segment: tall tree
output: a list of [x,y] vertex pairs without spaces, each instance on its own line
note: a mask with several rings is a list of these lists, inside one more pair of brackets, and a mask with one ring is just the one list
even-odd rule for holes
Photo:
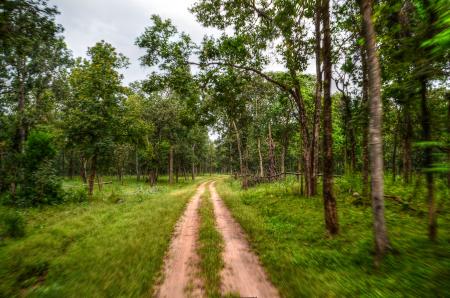
[[376,35],[372,19],[372,4],[371,0],[361,0],[360,2],[363,25],[363,34],[367,56],[366,60],[368,72],[369,102],[370,113],[369,124],[369,149],[370,163],[371,185],[371,196],[374,219],[374,228],[376,257],[375,262],[377,267],[380,263],[382,258],[386,253],[390,245],[387,233],[384,212],[384,186],[383,161],[382,112],[381,88],[381,76],[378,56],[376,48]]

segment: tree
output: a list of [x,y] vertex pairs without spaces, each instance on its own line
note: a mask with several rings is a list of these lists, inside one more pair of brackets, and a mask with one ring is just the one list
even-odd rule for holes
[[376,255],[376,265],[378,265],[390,246],[387,231],[384,214],[384,186],[383,163],[383,150],[382,146],[383,142],[382,133],[382,114],[381,87],[381,77],[378,56],[376,49],[376,35],[372,21],[372,6],[370,0],[361,0],[360,4],[363,23],[363,35],[365,42],[365,47],[367,55],[366,60],[368,71],[369,101],[370,112],[369,123],[369,149],[370,163],[371,185],[371,195],[374,220],[375,247]]
[[118,139],[122,130],[119,120],[123,114],[123,109],[124,89],[121,84],[122,76],[117,70],[128,65],[128,59],[115,51],[113,46],[101,40],[87,51],[88,59],[79,59],[70,76],[70,85],[72,89],[72,98],[68,98],[64,103],[64,129],[66,138],[74,148],[79,148],[90,165],[90,173],[88,181],[89,196],[93,194],[94,180],[97,173],[97,169],[103,158],[107,158],[111,155],[113,142]]

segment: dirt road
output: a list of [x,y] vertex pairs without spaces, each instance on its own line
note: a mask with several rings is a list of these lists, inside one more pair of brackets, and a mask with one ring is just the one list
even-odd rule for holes
[[224,240],[225,246],[223,254],[225,267],[221,273],[222,285],[222,294],[231,292],[239,294],[242,297],[274,298],[279,296],[278,292],[269,280],[256,255],[252,252],[240,225],[235,221],[217,193],[213,181],[209,186],[218,228]]
[[198,238],[199,228],[199,218],[198,209],[200,205],[201,196],[205,190],[205,182],[198,187],[195,194],[188,204],[187,208],[177,224],[173,238],[167,255],[165,260],[163,272],[163,283],[156,288],[155,297],[175,298],[190,297],[203,297],[204,293],[202,283],[199,278],[198,269],[199,258],[196,252],[196,242]]

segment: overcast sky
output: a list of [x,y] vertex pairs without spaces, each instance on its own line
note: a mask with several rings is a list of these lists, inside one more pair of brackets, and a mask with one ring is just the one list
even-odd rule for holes
[[68,46],[72,51],[74,56],[85,56],[87,48],[94,45],[97,41],[104,40],[110,43],[120,52],[130,59],[131,65],[123,72],[125,76],[125,83],[144,79],[149,72],[149,68],[143,68],[138,61],[139,57],[143,55],[143,51],[134,45],[136,38],[144,32],[145,27],[150,25],[150,18],[151,14],[157,14],[165,18],[170,18],[179,30],[188,33],[195,42],[200,42],[205,34],[213,34],[214,30],[204,28],[196,22],[195,18],[188,10],[196,0],[50,0],[49,3],[57,6],[60,13],[57,17],[57,22],[63,25],[65,29],[64,35]]

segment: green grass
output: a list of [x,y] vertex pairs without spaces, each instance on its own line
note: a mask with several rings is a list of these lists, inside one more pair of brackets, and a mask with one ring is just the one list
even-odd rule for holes
[[[128,177],[122,186],[117,182],[104,186],[101,193],[97,189],[92,201],[78,204],[67,204],[19,210],[27,221],[26,236],[19,239],[4,239],[0,246],[0,297],[30,296],[35,297],[129,297],[149,296],[162,266],[163,257],[168,246],[175,223],[181,214],[188,200],[195,192],[196,184],[182,181],[179,185],[170,186],[162,179],[161,184],[153,189],[143,183],[135,182],[134,178]],[[66,189],[82,187],[80,181],[65,181],[64,185]]]
[[[241,191],[239,181],[221,180],[217,184],[218,191],[228,207],[247,233],[252,247],[256,251],[274,283],[283,297],[352,297],[356,296],[371,297],[448,297],[450,293],[450,227],[448,207],[439,213],[439,239],[437,243],[431,243],[427,238],[427,229],[426,206],[420,194],[423,190],[416,191],[417,197],[409,198],[411,205],[420,212],[411,211],[392,201],[386,201],[386,217],[390,239],[397,252],[386,257],[381,268],[375,271],[373,265],[372,209],[368,206],[354,206],[352,192],[359,190],[357,186],[352,187],[355,181],[348,177],[337,180],[338,211],[341,231],[340,235],[330,239],[325,232],[321,197],[307,198],[298,195],[299,185],[293,181],[261,185],[245,191]],[[398,195],[406,199],[415,190],[389,182],[386,186],[386,193]],[[438,197],[440,202],[447,199],[445,192],[440,191]]]
[[210,199],[210,194],[208,190],[206,190],[202,197],[201,205],[199,210],[201,223],[200,226],[198,251],[200,258],[200,272],[205,284],[205,290],[208,297],[221,297],[220,290],[220,286],[221,282],[220,277],[220,272],[224,265],[222,258],[223,240],[221,235],[216,228],[216,226],[213,205]]

